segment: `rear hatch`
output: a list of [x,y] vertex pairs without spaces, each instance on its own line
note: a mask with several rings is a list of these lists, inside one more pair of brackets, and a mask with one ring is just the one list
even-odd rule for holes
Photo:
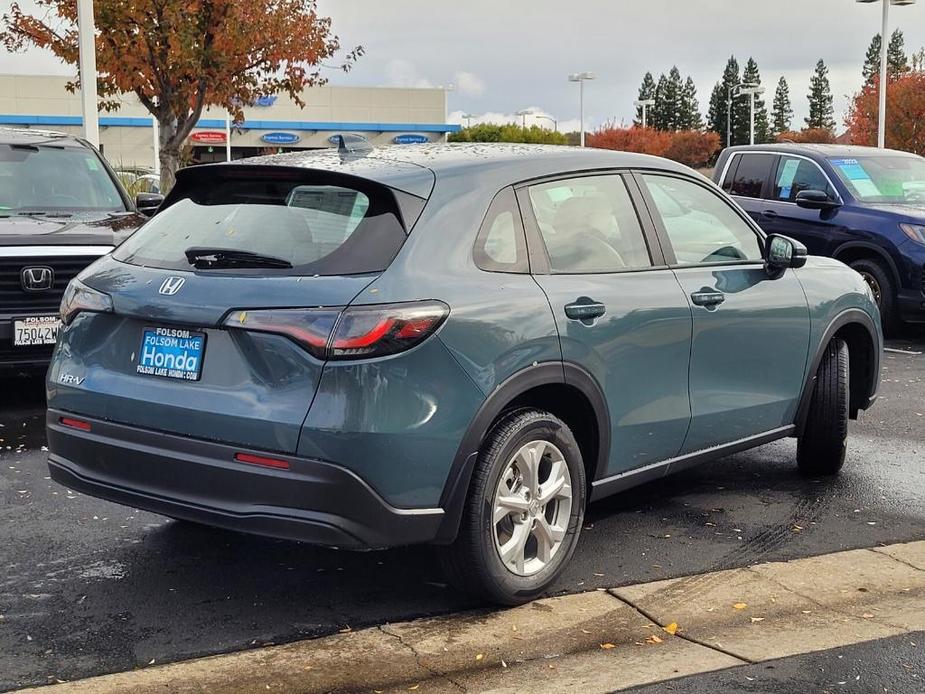
[[319,331],[330,329],[340,307],[346,306],[392,262],[423,204],[422,199],[368,179],[326,171],[246,165],[209,167],[179,178],[162,211],[111,255],[78,276],[82,285],[111,298],[111,311],[81,310],[70,316],[49,371],[49,407],[145,428],[272,451],[295,453],[302,423],[314,396],[325,358],[285,335],[241,328],[237,323],[258,324],[250,316],[303,316],[297,309],[308,309],[306,328],[320,315]]

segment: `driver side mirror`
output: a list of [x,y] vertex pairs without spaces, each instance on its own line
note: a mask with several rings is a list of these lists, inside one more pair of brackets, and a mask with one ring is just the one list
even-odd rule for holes
[[135,200],[136,210],[142,215],[150,217],[155,213],[164,200],[164,196],[157,193],[151,193],[141,192],[136,195]]
[[766,238],[766,254],[765,265],[770,278],[776,279],[782,276],[786,269],[803,267],[806,262],[808,253],[806,248],[802,243],[783,235],[772,234]]
[[797,193],[795,200],[796,204],[801,208],[818,210],[828,210],[840,207],[839,203],[833,200],[824,192],[820,190],[804,190]]

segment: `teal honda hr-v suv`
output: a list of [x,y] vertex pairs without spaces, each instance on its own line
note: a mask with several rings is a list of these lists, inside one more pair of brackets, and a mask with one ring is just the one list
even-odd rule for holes
[[72,281],[61,304],[62,329],[47,379],[49,464],[53,478],[71,489],[187,521],[348,549],[433,542],[453,583],[494,601],[517,604],[547,590],[576,548],[586,503],[695,464],[784,437],[797,437],[797,466],[811,475],[835,474],[845,460],[848,419],[872,405],[879,381],[882,336],[876,305],[862,277],[835,259],[807,257],[804,246],[784,236],[766,235],[716,186],[687,168],[655,157],[606,151],[509,145],[410,146],[364,151],[343,146],[339,151],[294,154],[185,169],[157,215],[111,254],[97,261]]

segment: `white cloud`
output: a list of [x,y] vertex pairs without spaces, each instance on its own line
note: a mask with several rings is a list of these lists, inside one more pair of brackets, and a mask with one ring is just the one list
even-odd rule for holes
[[389,61],[385,67],[385,74],[388,86],[406,88],[431,88],[435,85],[421,75],[420,75],[416,66],[413,62],[402,58],[396,58]]
[[486,85],[484,81],[474,73],[463,71],[457,71],[454,78],[456,89],[460,95],[471,97],[479,97],[483,95],[486,89]]

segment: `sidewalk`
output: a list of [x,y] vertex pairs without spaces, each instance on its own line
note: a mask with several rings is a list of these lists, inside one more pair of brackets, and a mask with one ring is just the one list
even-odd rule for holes
[[237,693],[264,691],[293,693],[334,692],[483,692],[560,691],[604,692],[925,630],[925,541],[845,552],[782,563],[774,563],[537,601],[505,611],[470,613],[382,626],[319,639],[182,662],[23,691],[59,694],[171,693],[214,691]]

